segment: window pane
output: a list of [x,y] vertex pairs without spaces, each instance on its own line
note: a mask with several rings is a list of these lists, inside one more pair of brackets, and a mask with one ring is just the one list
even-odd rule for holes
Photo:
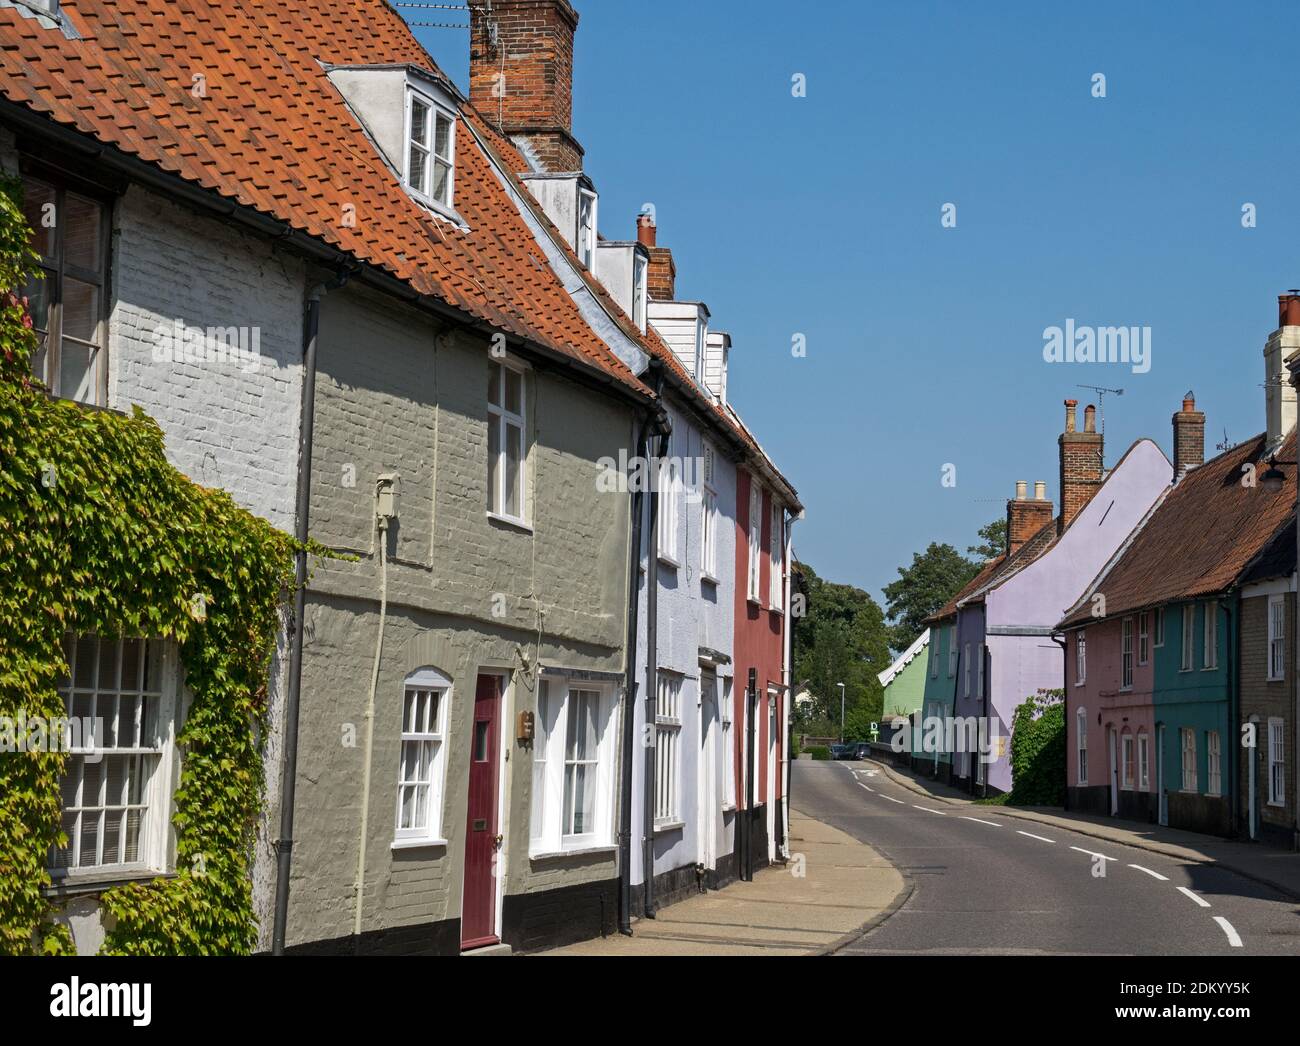
[[55,194],[53,187],[31,178],[24,178],[24,189],[23,212],[28,224],[33,230],[33,248],[48,259],[54,255],[54,238],[57,215],[54,210]]
[[521,483],[522,431],[517,425],[506,424],[506,484],[504,513],[517,517],[522,515]]
[[64,252],[66,262],[83,269],[98,273],[102,265],[100,247],[102,211],[100,205],[91,200],[68,193],[65,199],[65,212],[63,216]]
[[418,146],[412,144],[410,151],[410,157],[408,171],[408,183],[418,191],[424,192],[426,184],[427,156]]
[[522,414],[522,374],[510,368],[503,368],[505,377],[505,409],[513,413]]
[[440,160],[435,160],[433,167],[433,186],[431,194],[434,199],[444,204],[450,204],[449,188],[450,184],[450,166]]
[[501,405],[501,396],[500,385],[502,368],[499,363],[491,362],[488,369],[488,402],[496,407]]
[[444,115],[439,113],[436,118],[436,126],[434,150],[439,157],[446,159],[451,159],[451,144],[452,122]]
[[411,130],[412,141],[427,147],[428,143],[428,125],[429,107],[421,101],[413,99],[412,103]]
[[71,278],[65,278],[63,289],[63,334],[87,342],[97,342],[99,314],[99,291],[96,286]]
[[475,726],[474,753],[474,762],[488,762],[488,737],[490,724],[486,721],[476,721]]
[[95,358],[98,350],[81,343],[64,338],[62,344],[59,365],[60,374],[57,392],[61,398],[87,403],[95,401]]
[[33,322],[33,326],[39,333],[48,330],[49,289],[52,277],[41,268],[30,276],[22,292],[28,299],[28,310]]

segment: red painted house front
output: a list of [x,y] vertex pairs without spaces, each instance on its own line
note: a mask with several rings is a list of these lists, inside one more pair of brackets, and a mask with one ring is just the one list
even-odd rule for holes
[[738,807],[743,811],[738,824],[737,852],[742,876],[775,858],[785,845],[784,766],[786,751],[786,632],[788,620],[786,506],[757,475],[742,466],[737,472],[736,593],[734,651],[734,722],[741,726],[735,733]]

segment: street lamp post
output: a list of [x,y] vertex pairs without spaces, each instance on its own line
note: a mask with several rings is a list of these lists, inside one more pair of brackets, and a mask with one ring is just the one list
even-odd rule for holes
[[836,684],[839,687],[841,695],[841,726],[840,743],[844,743],[845,721],[845,684],[842,682]]

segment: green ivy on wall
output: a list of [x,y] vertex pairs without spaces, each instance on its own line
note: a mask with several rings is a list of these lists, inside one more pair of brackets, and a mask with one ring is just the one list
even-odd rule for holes
[[1066,735],[1063,698],[1065,693],[1059,689],[1040,689],[1037,694],[1018,706],[1013,717],[1011,741],[1011,763],[1013,786],[1009,801],[1016,805],[1062,806],[1064,801],[1064,784],[1066,780]]
[[[11,292],[0,298],[0,716],[52,719],[67,714],[55,683],[67,670],[62,645],[66,632],[169,638],[176,643],[191,702],[177,738],[182,765],[174,806],[177,852],[175,875],[113,887],[100,896],[107,929],[103,954],[235,954],[251,952],[257,941],[251,891],[253,843],[262,800],[263,768],[260,748],[266,720],[267,682],[282,606],[293,585],[294,540],[240,507],[224,492],[199,487],[166,462],[160,427],[136,407],[130,417],[51,399],[29,367],[37,343],[24,301]],[[54,922],[46,864],[52,847],[67,844],[60,827],[62,752],[0,752],[0,954],[63,953],[73,949],[67,929]],[[0,288],[21,288],[33,263],[17,183],[0,183]]]

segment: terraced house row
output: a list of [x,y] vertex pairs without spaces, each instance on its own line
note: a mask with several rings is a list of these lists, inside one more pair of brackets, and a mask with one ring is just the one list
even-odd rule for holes
[[[798,496],[728,400],[729,342],[694,287],[684,296],[652,215],[631,216],[608,238],[572,122],[573,47],[579,14],[567,0],[473,2],[469,95],[442,72],[384,0],[169,4],[135,0],[0,0],[0,163],[21,180],[44,276],[27,290],[43,347],[36,367],[54,395],[104,410],[144,409],[163,427],[169,458],[196,482],[225,489],[257,515],[340,554],[317,564],[287,621],[269,685],[266,802],[253,881],[263,949],[270,951],[449,953],[504,946],[525,951],[614,931],[688,892],[715,887],[785,855],[790,525],[803,514]],[[171,806],[187,692],[165,643],[144,641],[160,672],[98,671],[123,656],[116,637],[72,636],[72,688],[80,700],[140,701],[153,727],[134,741],[125,779],[95,771],[99,751],[71,761],[63,795],[68,847],[52,855],[53,893],[83,952],[103,936],[96,896],[108,885],[174,871]]]
[[1066,808],[1221,835],[1265,840],[1288,847],[1300,845],[1296,780],[1297,718],[1296,511],[1296,386],[1300,378],[1300,292],[1280,295],[1277,325],[1264,345],[1264,431],[1205,461],[1205,419],[1190,391],[1172,417],[1172,463],[1151,439],[1139,439],[1109,468],[1091,406],[1079,428],[1076,402],[1067,399],[1064,432],[1059,436],[1061,509],[1056,513],[1043,482],[1020,481],[1007,507],[1007,548],[929,619],[927,631],[881,679],[896,730],[927,718],[977,724],[978,736],[963,737],[959,728],[937,745],[913,743],[910,758],[914,768],[982,795],[1005,793],[1013,786],[1008,740],[1016,707],[1044,689],[1062,693],[1066,711]]

